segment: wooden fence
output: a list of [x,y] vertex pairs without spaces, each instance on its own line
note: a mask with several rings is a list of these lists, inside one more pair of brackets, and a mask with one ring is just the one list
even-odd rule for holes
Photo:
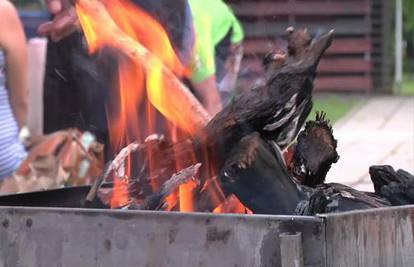
[[[316,81],[316,89],[322,91],[348,91],[371,92],[374,88],[378,89],[386,87],[385,83],[389,82],[390,71],[392,62],[388,61],[384,64],[384,57],[393,58],[389,56],[390,49],[385,43],[389,42],[384,34],[390,30],[390,5],[388,0],[271,0],[264,1],[249,0],[229,0],[230,4],[245,28],[245,57],[243,61],[239,86],[243,88],[251,87],[253,83],[257,82],[256,78],[261,76],[262,72],[261,59],[267,52],[285,47],[286,43],[283,39],[287,27],[291,25],[297,27],[307,27],[311,32],[316,34],[335,29],[335,41],[324,57],[320,64],[318,77]],[[386,12],[388,17],[383,16]]]

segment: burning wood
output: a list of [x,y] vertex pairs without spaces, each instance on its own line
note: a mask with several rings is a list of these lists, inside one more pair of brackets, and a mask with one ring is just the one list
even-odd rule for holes
[[[166,67],[162,61],[151,53],[147,48],[123,32],[114,21],[108,12],[104,3],[109,4],[109,2],[96,0],[76,0],[77,11],[84,31],[90,45],[94,42],[95,48],[102,46],[111,46],[115,48],[126,55],[132,60],[141,64],[146,72],[161,77],[154,77],[155,79],[163,77],[164,82],[168,84],[168,92],[159,92],[165,96],[157,95],[150,96],[150,100],[155,107],[169,120],[187,132],[192,133],[204,127],[210,119],[209,115],[191,92],[177,77],[170,69]],[[168,109],[158,101],[164,101],[154,98],[165,97],[168,95],[174,99],[168,99],[170,105]]]
[[339,158],[338,154],[336,150],[337,146],[337,141],[333,136],[333,132],[328,120],[325,119],[326,114],[317,112],[315,121],[310,121],[305,125],[305,130],[300,133],[297,139],[297,143],[292,145],[288,150],[293,150],[292,159],[288,163],[288,169],[294,178],[296,179],[302,184],[313,187],[323,183],[332,164],[337,162]]
[[186,168],[175,174],[168,180],[162,185],[158,191],[151,195],[146,197],[142,203],[137,205],[132,205],[132,209],[145,210],[161,210],[159,209],[165,210],[167,207],[165,201],[167,197],[173,193],[183,184],[187,183],[191,180],[195,181],[196,183],[200,183],[196,176],[202,164],[197,164]]
[[[212,210],[220,205],[234,193],[238,197],[237,190],[222,190],[223,171],[231,164],[235,151],[240,151],[243,161],[239,163],[247,169],[256,156],[253,149],[239,149],[254,136],[258,143],[262,143],[266,152],[267,143],[274,143],[282,149],[286,148],[296,137],[312,107],[312,90],[317,66],[322,55],[332,42],[332,32],[313,40],[306,30],[289,29],[289,49],[280,56],[276,54],[273,58],[278,60],[278,64],[268,65],[267,81],[264,85],[242,94],[215,116],[211,121],[194,97],[180,82],[169,68],[177,69],[175,65],[161,55],[154,55],[130,33],[121,17],[131,15],[126,2],[110,2],[94,0],[77,0],[77,9],[84,32],[92,49],[97,49],[103,46],[112,46],[129,57],[135,63],[143,66],[148,80],[156,80],[161,82],[147,83],[148,97],[153,104],[168,120],[191,134],[191,138],[179,142],[145,143],[146,149],[140,150],[137,157],[132,165],[142,166],[139,173],[129,174],[128,198],[142,199],[158,191],[161,185],[171,177],[177,170],[191,166],[198,162],[202,163],[199,186],[181,185],[178,196],[180,206],[184,204],[183,199],[187,199],[191,210]],[[175,99],[159,100],[166,97],[166,92],[155,92],[159,87],[164,88],[166,84],[168,88],[168,94]],[[162,63],[166,60],[168,68]],[[122,173],[114,179],[121,178]]]
[[[121,23],[119,15],[130,15],[127,6],[117,1],[77,0],[77,8],[83,29],[92,48],[97,49],[103,46],[111,46],[126,55],[136,64],[142,66],[146,73],[148,97],[154,105],[170,122],[191,134],[191,138],[166,140],[158,138],[146,141],[143,145],[132,144],[140,148],[133,151],[127,147],[109,166],[103,177],[113,172],[115,187],[111,201],[111,207],[122,207],[127,203],[131,208],[197,211],[231,211],[247,212],[246,207],[255,213],[286,214],[313,214],[317,212],[331,212],[359,208],[378,207],[390,205],[387,199],[381,196],[359,192],[343,185],[323,183],[330,166],[337,161],[336,142],[324,114],[318,114],[316,120],[307,124],[294,146],[290,147],[291,157],[286,164],[281,151],[289,147],[298,134],[311,110],[313,85],[318,64],[323,54],[332,42],[332,32],[313,39],[307,30],[288,29],[288,51],[268,55],[265,59],[266,83],[242,94],[210,120],[208,116],[194,97],[182,84],[175,75],[183,73],[181,67],[177,67],[162,55],[153,53],[132,36],[125,24]],[[200,173],[196,183],[188,183],[200,167]],[[166,99],[166,87],[175,99]],[[401,182],[397,188],[405,188],[405,183]],[[239,199],[245,206],[238,206]],[[181,168],[185,172],[176,174]]]
[[[291,214],[300,200],[301,194],[287,191],[291,197],[275,208],[275,203],[282,203],[278,197],[273,200],[268,197],[278,191],[278,185],[272,185],[275,181],[274,177],[281,175],[287,178],[279,180],[294,186],[284,165],[281,157],[276,157],[273,148],[284,149],[294,140],[310,111],[312,104],[312,91],[316,68],[321,56],[330,44],[332,39],[332,32],[310,42],[302,42],[297,40],[308,36],[307,31],[298,31],[303,34],[296,34],[294,30],[289,37],[290,52],[286,54],[286,61],[278,67],[274,67],[270,70],[272,74],[264,85],[242,94],[220,112],[204,127],[197,131],[193,137],[179,142],[171,143],[166,141],[146,142],[143,146],[148,148],[139,150],[141,160],[134,162],[137,166],[143,166],[139,174],[130,175],[129,197],[142,200],[160,190],[157,185],[143,194],[143,189],[149,181],[157,181],[158,186],[169,179],[175,172],[178,163],[182,169],[198,162],[204,163],[200,171],[200,186],[195,187],[195,210],[211,211],[225,202],[226,198],[233,199],[235,194],[252,212],[265,213],[274,212]],[[235,164],[247,174],[238,173],[233,177]],[[268,193],[257,195],[260,190],[270,191]],[[151,166],[147,165],[148,160],[155,163]],[[251,181],[250,177],[258,177],[258,180]],[[263,203],[267,203],[267,208],[260,207]],[[243,180],[246,185],[239,184]]]
[[134,142],[121,150],[115,158],[115,159],[108,163],[105,167],[102,173],[94,183],[89,193],[86,198],[87,201],[91,202],[95,199],[96,195],[102,184],[106,182],[108,178],[111,174],[111,172],[117,172],[118,177],[125,177],[125,161],[128,156],[133,152],[139,150],[139,145]]
[[[235,149],[225,166],[222,177],[224,189],[237,195],[243,203],[255,213],[270,214],[281,214],[314,215],[321,213],[340,212],[361,209],[388,207],[394,205],[401,205],[414,204],[414,176],[403,170],[394,171],[390,166],[372,166],[370,170],[371,178],[375,187],[375,193],[362,192],[341,184],[333,183],[325,184],[324,179],[331,165],[337,161],[338,157],[336,150],[336,141],[333,136],[332,129],[328,122],[323,115],[318,114],[315,121],[308,122],[306,127],[299,135],[298,144],[294,145],[292,160],[285,165],[279,149],[266,146],[258,135],[246,136]],[[295,170],[300,162],[301,167],[299,172]],[[255,155],[246,159],[245,155]]]

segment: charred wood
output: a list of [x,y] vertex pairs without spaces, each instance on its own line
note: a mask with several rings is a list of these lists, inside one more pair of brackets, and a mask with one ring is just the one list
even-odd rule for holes
[[[190,166],[194,161],[204,163],[201,172],[201,179],[203,183],[210,178],[216,176],[228,159],[233,148],[238,145],[241,139],[254,133],[259,135],[265,142],[274,142],[282,149],[288,146],[295,138],[310,112],[312,105],[312,97],[313,83],[316,73],[316,68],[323,53],[332,42],[332,32],[310,42],[295,42],[295,31],[292,32],[289,41],[296,51],[307,51],[303,53],[290,52],[287,62],[277,69],[273,69],[271,76],[265,85],[253,89],[239,96],[219,113],[203,128],[194,137],[169,145],[154,147],[150,154],[157,159],[151,161],[159,165],[151,167],[158,173],[162,173],[162,179],[167,179],[174,173],[176,165],[174,159],[179,157],[181,167]],[[147,172],[144,176],[154,178],[154,173]],[[208,166],[216,166],[212,173]]]
[[[288,52],[271,56],[268,64],[265,84],[255,88],[238,96],[211,120],[199,103],[170,70],[162,65],[162,72],[174,89],[180,101],[172,103],[176,112],[191,114],[185,123],[191,126],[191,137],[173,144],[168,142],[164,143],[157,140],[146,144],[136,152],[148,155],[139,159],[139,169],[127,179],[129,196],[133,201],[146,197],[143,203],[137,203],[137,208],[144,209],[160,208],[167,194],[171,194],[181,181],[188,180],[186,175],[174,174],[177,166],[191,169],[193,164],[201,161],[199,197],[198,209],[211,210],[213,206],[205,205],[217,196],[224,199],[234,193],[244,205],[256,213],[281,214],[293,214],[299,202],[306,199],[307,195],[293,180],[287,169],[280,151],[291,144],[304,124],[312,108],[313,83],[316,75],[316,69],[323,54],[333,41],[333,31],[316,38],[312,38],[306,30],[288,29]],[[110,39],[112,45],[133,60],[142,63],[144,70],[149,70],[152,63],[161,63],[147,49],[121,31],[106,10],[104,2],[96,0],[77,0],[78,10],[92,15],[97,21],[97,25],[106,25],[101,37]],[[308,165],[309,174],[316,175],[323,179],[327,171],[325,159],[317,159],[321,171],[317,173],[313,164]],[[112,171],[118,172],[117,176],[122,177],[123,172],[122,165]],[[177,124],[175,116],[166,115],[167,119]],[[224,193],[213,189],[220,187],[222,182]],[[220,180],[210,180],[218,175]],[[179,121],[179,126],[183,127],[183,122]],[[316,180],[313,176],[309,180]]]
[[216,177],[212,177],[214,178],[206,179],[202,188],[198,191],[195,197],[196,201],[196,210],[202,212],[212,212],[215,208],[226,200],[225,194],[222,189],[220,180]]
[[414,204],[414,176],[404,170],[400,170],[396,171],[390,166],[372,166],[369,170],[370,175],[373,183],[376,194],[389,200],[393,205],[403,205]]
[[109,177],[115,172],[117,172],[117,176],[121,176],[121,177],[125,176],[125,161],[128,156],[132,153],[141,148],[137,143],[131,143],[120,151],[115,158],[111,161],[107,163],[102,173],[93,184],[86,198],[86,202],[93,202],[97,195],[99,190],[104,183],[107,182]]
[[243,138],[235,147],[228,158],[220,175],[223,188],[227,193],[231,193],[237,196],[244,205],[255,213],[262,214],[293,214],[298,203],[306,197],[299,189],[287,171],[281,153],[262,139],[258,133],[254,133]]
[[347,186],[340,184],[333,183],[329,184],[321,184],[314,189],[308,200],[299,203],[295,213],[299,215],[313,216],[317,214],[327,213],[342,212],[356,210],[375,208],[387,207],[392,205],[387,200],[376,195],[359,191]]
[[137,205],[132,205],[129,207],[130,209],[147,210],[153,210],[162,209],[165,203],[166,198],[175,191],[178,190],[179,186],[188,182],[192,180],[199,182],[196,177],[200,167],[201,167],[201,164],[197,164],[186,168],[175,174],[168,180],[162,185],[158,191],[146,197],[143,202]]
[[334,137],[331,125],[324,112],[317,112],[315,120],[307,122],[305,128],[298,136],[296,144],[293,147],[292,161],[288,163],[288,169],[297,180],[302,184],[307,186],[314,187],[324,183],[326,176],[332,165],[332,164],[337,162],[339,158],[337,151],[337,141]]

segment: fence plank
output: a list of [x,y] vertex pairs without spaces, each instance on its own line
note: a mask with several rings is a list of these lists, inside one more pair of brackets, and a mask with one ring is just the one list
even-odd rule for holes
[[369,3],[366,1],[352,1],[330,2],[323,1],[313,2],[305,1],[307,2],[300,2],[280,3],[268,1],[266,2],[248,1],[250,2],[241,2],[232,4],[234,11],[240,16],[244,16],[248,17],[255,16],[268,16],[291,15],[360,15],[364,16],[370,9]]
[[[298,28],[306,28],[310,31],[314,33],[323,31],[327,31],[331,29],[335,29],[335,35],[366,35],[370,33],[370,25],[362,18],[354,18],[350,19],[341,19],[322,21],[318,22],[312,21],[298,21],[292,25]],[[244,22],[243,24],[245,32],[246,37],[249,38],[272,37],[279,36],[285,32],[285,30],[290,24],[286,21],[271,22],[265,21],[261,21],[257,22]]]
[[318,91],[358,91],[369,91],[372,87],[372,80],[370,76],[360,76],[354,75],[356,76],[336,76],[320,77],[316,79],[315,84],[315,89]]
[[[340,54],[361,54],[365,53],[371,49],[371,39],[363,37],[364,38],[341,38],[335,39],[332,45],[326,52],[327,55]],[[273,50],[280,48],[281,44],[278,44],[276,40],[262,39],[247,39],[244,43],[244,50],[246,55],[258,54],[263,55]]]
[[286,48],[285,31],[286,27],[291,25],[297,28],[307,28],[312,34],[324,32],[335,28],[335,41],[326,53],[327,58],[322,61],[317,72],[321,74],[316,83],[318,90],[363,91],[371,91],[373,84],[373,78],[378,72],[378,66],[383,64],[384,58],[377,62],[375,41],[379,36],[373,34],[373,27],[385,22],[375,18],[376,7],[381,0],[336,1],[330,0],[266,0],[262,1],[244,0],[229,0],[236,14],[240,18],[245,30],[245,59],[242,64],[241,73],[242,78],[238,84],[241,89],[245,89],[254,84],[258,80],[263,79],[263,70],[261,64],[261,60],[266,53]]
[[[324,59],[320,62],[318,69],[318,73],[367,73],[372,70],[372,66],[371,61],[360,58],[351,59],[345,58],[330,58]],[[243,62],[243,68],[251,72],[255,72],[259,73],[263,72],[261,60],[258,58],[246,58]]]

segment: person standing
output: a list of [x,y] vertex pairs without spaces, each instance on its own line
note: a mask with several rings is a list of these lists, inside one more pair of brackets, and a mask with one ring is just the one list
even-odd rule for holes
[[[191,68],[193,71],[191,81],[196,95],[202,95],[201,99],[206,98],[213,98],[209,103],[214,106],[206,106],[207,110],[214,114],[220,110],[222,105],[227,103],[234,93],[234,88],[243,52],[242,43],[244,37],[244,33],[240,23],[229,6],[221,0],[188,0],[192,13],[196,38],[193,60]],[[216,98],[221,96],[221,100]],[[219,91],[219,95],[215,94]]]

